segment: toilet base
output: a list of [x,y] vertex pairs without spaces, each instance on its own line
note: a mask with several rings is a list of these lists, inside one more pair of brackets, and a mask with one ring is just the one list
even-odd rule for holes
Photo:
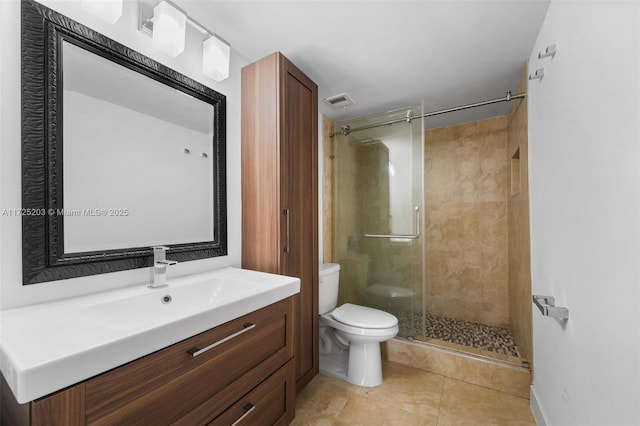
[[382,384],[383,379],[382,372],[380,345],[379,343],[352,343],[348,350],[337,350],[331,353],[320,353],[319,358],[319,368],[323,373],[362,387],[376,387]]
[[358,343],[352,342],[349,349],[349,361],[348,366],[347,381],[355,385],[366,387],[375,387],[381,385],[383,380],[380,346],[379,342],[367,343]]
[[333,377],[346,381],[348,381],[347,375],[349,351],[347,350],[340,350],[333,353],[320,353],[319,358],[319,369],[324,373]]

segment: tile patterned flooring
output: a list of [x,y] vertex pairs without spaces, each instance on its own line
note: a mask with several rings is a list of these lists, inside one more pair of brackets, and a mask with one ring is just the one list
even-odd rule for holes
[[483,425],[536,426],[529,407],[529,400],[475,385],[459,381],[425,371],[390,362],[383,362],[384,383],[377,388],[362,388],[321,373],[314,378],[298,396],[294,426],[309,425],[317,426],[344,425],[354,426],[361,425],[371,426],[382,425],[418,426]]

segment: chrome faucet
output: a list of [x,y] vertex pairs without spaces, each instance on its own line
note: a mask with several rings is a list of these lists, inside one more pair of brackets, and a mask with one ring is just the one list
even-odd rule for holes
[[166,274],[167,266],[176,264],[179,262],[166,259],[166,252],[168,249],[168,247],[162,246],[152,246],[154,257],[153,274],[153,278],[151,284],[147,287],[152,288],[160,288],[168,286],[166,282]]

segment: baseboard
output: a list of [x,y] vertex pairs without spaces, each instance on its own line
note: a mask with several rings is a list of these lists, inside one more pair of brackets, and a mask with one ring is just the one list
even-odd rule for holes
[[544,409],[540,403],[535,391],[533,384],[530,388],[530,408],[535,421],[537,426],[551,426],[545,413]]

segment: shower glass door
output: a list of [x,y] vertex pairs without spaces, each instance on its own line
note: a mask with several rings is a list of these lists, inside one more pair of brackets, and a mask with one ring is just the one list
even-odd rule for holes
[[424,336],[423,266],[423,211],[424,185],[423,128],[422,110],[419,106],[337,124],[334,129],[332,170],[333,178],[333,236],[332,261],[341,265],[339,303],[352,303],[381,309],[398,316],[401,337]]

